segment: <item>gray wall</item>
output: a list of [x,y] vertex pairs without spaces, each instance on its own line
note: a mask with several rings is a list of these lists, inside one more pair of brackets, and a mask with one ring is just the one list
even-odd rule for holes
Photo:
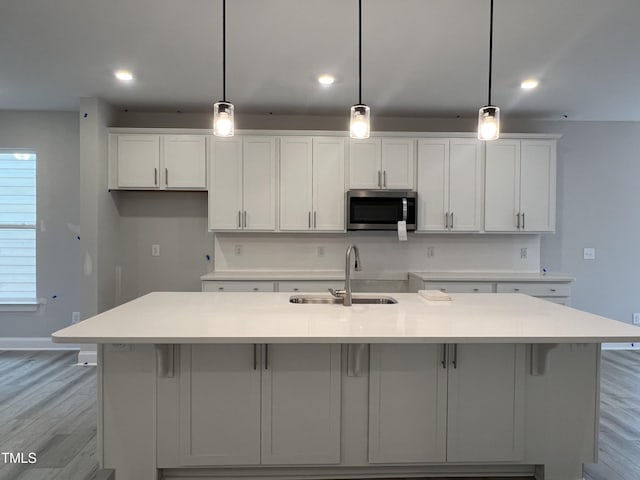
[[37,206],[40,229],[37,234],[37,295],[47,302],[34,313],[0,312],[0,337],[44,337],[70,323],[72,311],[80,311],[80,243],[68,225],[75,226],[79,225],[79,127],[77,112],[22,112],[0,111],[0,148],[22,147],[35,149],[37,153]]

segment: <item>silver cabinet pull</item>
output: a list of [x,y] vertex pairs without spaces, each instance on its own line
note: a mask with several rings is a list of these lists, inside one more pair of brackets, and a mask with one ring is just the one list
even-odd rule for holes
[[314,229],[318,228],[317,227],[317,211],[314,211],[314,215],[313,224]]
[[441,365],[443,369],[446,369],[447,359],[447,346],[446,344],[442,344],[442,356]]
[[453,229],[454,223],[454,215],[452,211],[450,214],[450,229]]
[[444,217],[445,221],[444,222],[444,228],[447,229],[448,229],[448,212],[445,212]]
[[556,289],[552,288],[549,290],[552,292],[556,292]]
[[166,186],[169,186],[168,179],[168,168],[165,168],[165,182]]
[[241,219],[242,213],[241,211],[238,211],[238,227],[241,228],[242,228],[242,223]]
[[524,231],[525,227],[525,214],[523,211],[522,216],[522,228]]
[[381,172],[382,171],[378,170],[378,187],[379,187],[383,186],[381,184]]
[[386,170],[384,170],[383,173],[383,187],[387,188],[385,187],[387,186],[386,183],[387,183],[386,180]]
[[517,216],[517,229],[520,229],[520,213],[517,213],[516,218]]
[[299,291],[299,288],[297,287],[295,287],[294,286],[293,291],[297,291],[295,292]]
[[158,376],[163,377],[168,377],[170,378],[175,376],[175,345],[171,344],[156,344],[155,346],[156,360]]
[[257,370],[257,344],[254,344],[253,347],[253,370]]
[[156,168],[154,168],[154,185],[157,186],[158,186],[158,169]]
[[440,291],[442,292],[446,292],[446,288],[441,288]]
[[265,344],[265,370],[269,368],[268,353],[269,350],[268,349],[269,345],[267,344]]
[[480,290],[478,288],[474,288],[473,290],[474,292],[478,292]]
[[259,291],[259,288],[258,287],[254,287],[253,290],[254,291]]
[[453,360],[452,362],[454,369],[457,369],[457,354],[458,346],[459,345],[455,344],[453,346]]
[[219,292],[220,291],[223,291],[224,289],[224,287],[218,287]]
[[309,211],[308,214],[308,228],[311,229],[311,211]]
[[247,214],[246,209],[243,213],[243,228],[246,228],[247,226]]
[[514,288],[515,293],[516,292],[519,292],[521,290],[518,288]]

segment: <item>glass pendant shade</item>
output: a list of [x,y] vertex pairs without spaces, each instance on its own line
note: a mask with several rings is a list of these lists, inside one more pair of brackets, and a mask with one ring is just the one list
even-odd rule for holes
[[500,130],[500,111],[499,107],[491,106],[485,106],[479,109],[478,124],[478,139],[487,141],[499,139]]
[[350,124],[350,138],[365,139],[370,137],[370,106],[359,104],[351,107]]
[[220,137],[234,137],[234,105],[227,102],[218,102],[214,104],[214,116],[213,125],[214,135]]

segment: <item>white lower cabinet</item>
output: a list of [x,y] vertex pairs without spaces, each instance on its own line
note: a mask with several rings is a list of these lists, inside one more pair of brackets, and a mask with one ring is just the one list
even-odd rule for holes
[[231,345],[193,345],[181,347],[180,366],[180,463],[185,466],[199,466],[275,464],[339,464],[340,458],[341,385],[340,346],[327,344],[285,344],[271,345],[235,344]]
[[486,345],[465,344],[455,345],[371,345],[370,355],[369,442],[371,463],[418,463],[516,461],[521,460],[523,455],[524,415],[524,373],[525,365],[524,346],[512,344]]

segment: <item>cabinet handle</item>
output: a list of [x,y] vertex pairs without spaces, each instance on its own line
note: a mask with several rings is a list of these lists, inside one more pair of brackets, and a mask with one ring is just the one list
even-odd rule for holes
[[453,360],[452,362],[454,369],[457,369],[457,352],[458,348],[457,344],[454,344],[453,347]]
[[265,370],[269,368],[268,353],[268,344],[265,344]]
[[454,215],[452,211],[450,214],[450,229],[453,229],[454,219]]
[[223,291],[224,289],[224,287],[218,287],[219,292],[220,291]]
[[523,211],[522,216],[522,228],[524,231],[525,227],[525,214]]
[[308,228],[311,229],[311,211],[309,211],[308,214]]
[[517,213],[517,229],[520,229],[520,213]]
[[259,288],[257,287],[255,287],[254,286],[253,291],[257,291],[255,292],[259,291]]
[[242,224],[241,217],[242,214],[241,211],[238,211],[238,227],[241,228],[242,228]]
[[383,186],[381,184],[381,172],[382,171],[378,170],[378,187],[379,187]]
[[473,290],[474,292],[478,292],[480,290],[478,288],[474,288]]
[[158,186],[158,169],[156,168],[154,168],[154,185],[157,186]]
[[556,289],[552,288],[549,290],[552,292],[556,292]]
[[168,168],[165,168],[165,183],[167,187],[169,186],[168,183]]
[[447,229],[448,229],[448,212],[445,212],[444,217],[445,221],[443,222],[445,223],[444,228]]
[[245,210],[243,213],[243,227],[246,228],[247,226],[247,213]]
[[519,292],[521,290],[518,288],[514,288],[515,293],[516,292]]
[[317,211],[314,211],[314,215],[313,224],[314,229],[317,228]]
[[253,370],[257,370],[257,344],[254,344],[253,347]]
[[446,369],[447,359],[447,346],[446,344],[442,344],[442,357],[441,364],[443,369]]
[[446,288],[441,288],[440,291],[442,292],[446,292]]
[[294,291],[296,292],[300,290],[299,289],[298,287],[294,287],[293,290]]
[[386,180],[386,171],[387,170],[383,171],[383,187],[387,188],[385,187],[387,186],[386,183],[387,183]]

